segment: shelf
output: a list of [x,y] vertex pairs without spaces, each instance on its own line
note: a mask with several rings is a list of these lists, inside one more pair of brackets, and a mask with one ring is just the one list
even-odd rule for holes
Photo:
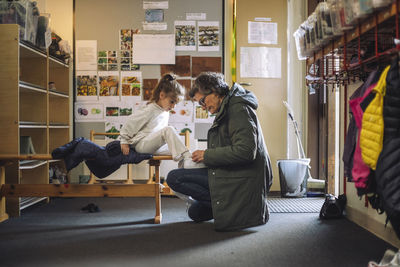
[[65,124],[51,123],[49,126],[50,129],[69,129],[70,127],[70,126]]
[[49,92],[50,96],[56,96],[65,98],[69,98],[69,95],[65,93],[60,92],[52,90],[50,91]]
[[21,170],[25,170],[32,169],[39,167],[47,163],[46,161],[34,160],[28,160],[26,161],[20,161],[20,165],[19,169]]
[[47,127],[47,126],[45,122],[32,122],[24,121],[20,121],[19,124],[19,128],[29,128],[46,129]]
[[46,58],[47,56],[45,51],[41,50],[38,48],[23,42],[20,42],[20,57],[26,58],[39,57]]
[[61,61],[61,60],[54,57],[53,56],[49,56],[50,63],[50,67],[62,67],[68,69],[69,67],[69,65],[64,62]]
[[22,91],[29,92],[34,91],[42,93],[47,93],[47,92],[46,88],[40,87],[41,86],[31,84],[26,82],[20,81],[19,83],[20,91]]

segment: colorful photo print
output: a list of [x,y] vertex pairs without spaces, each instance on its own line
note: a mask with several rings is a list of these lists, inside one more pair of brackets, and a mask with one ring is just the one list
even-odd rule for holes
[[131,64],[131,71],[141,70],[140,69],[140,65],[138,64]]
[[98,51],[98,55],[99,59],[101,57],[107,57],[107,51]]
[[117,135],[109,135],[105,137],[108,139],[114,139],[114,140],[118,138],[121,127],[122,129],[122,124],[118,122],[106,122],[105,125],[105,129],[106,133],[113,133]]
[[129,57],[125,58],[121,58],[121,64],[128,65],[129,64],[130,66],[131,62],[131,58]]
[[116,57],[116,51],[107,51],[107,55],[109,58],[112,57]]
[[77,96],[97,96],[97,75],[77,75],[76,82],[77,80]]
[[98,64],[107,64],[107,58],[105,57],[99,57],[98,60]]
[[123,72],[125,73],[121,73],[121,80],[122,96],[140,96],[141,94],[141,82],[142,84],[141,77],[141,72]]
[[118,85],[120,84],[118,83],[119,77],[117,76],[110,75],[112,76],[99,76],[99,85],[100,83],[99,94],[101,96],[119,96]]
[[116,64],[108,64],[107,66],[107,70],[110,71],[118,71],[118,65]]
[[119,116],[119,107],[113,107],[107,106],[106,109],[106,117],[113,116],[111,117],[115,117]]
[[142,99],[145,101],[149,101],[152,95],[152,93],[153,89],[157,86],[158,80],[159,79],[143,79],[142,93]]
[[[131,58],[131,51],[120,51],[120,57],[123,58]],[[121,61],[122,63],[122,58]]]
[[164,11],[161,9],[149,9],[145,10],[145,21],[148,22],[152,23],[153,22],[163,22],[164,18]]
[[176,105],[174,109],[170,111],[170,116],[169,121],[172,122],[193,122],[193,108],[194,106],[192,101],[182,101],[177,104]]
[[108,65],[106,64],[99,64],[98,67],[98,71],[107,71]]
[[133,111],[133,110],[132,106],[128,107],[124,106],[122,107],[121,105],[119,112],[120,110],[120,114],[118,115],[123,116],[128,116],[132,115]]
[[122,65],[124,64],[121,64],[121,71],[130,71],[131,69],[131,68],[130,64],[126,65],[127,64]]
[[202,21],[204,22],[199,21],[198,24],[198,50],[201,51],[219,51],[219,22],[212,22]]
[[192,51],[196,50],[196,32],[195,21],[175,21],[175,40],[176,50],[181,51],[187,51],[191,50]]

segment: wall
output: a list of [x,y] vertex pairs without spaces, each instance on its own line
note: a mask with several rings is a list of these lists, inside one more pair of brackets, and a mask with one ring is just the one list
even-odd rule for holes
[[[169,1],[169,7],[164,12],[164,22],[168,23],[167,31],[144,31],[142,26],[145,16],[142,0],[120,0],[116,1],[100,0],[96,1],[92,0],[81,0],[76,1],[75,12],[75,36],[76,40],[97,40],[97,50],[114,50],[118,51],[119,45],[119,29],[140,29],[143,34],[174,34],[174,21],[179,20],[186,20],[186,13],[206,13],[206,21],[219,21],[220,29],[220,36],[222,39],[223,33],[223,1],[207,0],[201,2],[197,1],[177,0]],[[86,123],[75,123],[75,136],[83,136],[88,138],[90,130],[105,132],[104,123]],[[160,79],[160,65],[141,65],[140,69],[143,79]],[[223,44],[221,38],[220,50],[215,52],[181,51],[177,51],[175,55],[185,55],[211,57],[223,57]],[[134,179],[147,179],[148,168],[145,162],[135,166],[133,173]],[[177,167],[176,163],[164,160],[161,164],[161,176],[166,176],[169,170]],[[192,150],[197,147],[196,141],[192,140],[191,145]],[[87,171],[80,167],[76,168],[82,173]]]

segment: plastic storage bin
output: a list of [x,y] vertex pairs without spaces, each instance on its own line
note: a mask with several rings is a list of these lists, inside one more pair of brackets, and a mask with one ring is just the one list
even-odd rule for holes
[[304,158],[300,159],[288,159],[278,160],[277,163],[279,171],[280,184],[281,190],[281,197],[305,197],[307,193],[307,183],[308,175],[307,168],[309,168],[310,160],[309,158]]
[[36,44],[37,27],[38,23],[39,11],[36,6],[36,2],[31,2],[27,0],[20,0],[16,1],[0,1],[0,24],[18,24],[20,27],[20,40],[27,41],[33,44]]

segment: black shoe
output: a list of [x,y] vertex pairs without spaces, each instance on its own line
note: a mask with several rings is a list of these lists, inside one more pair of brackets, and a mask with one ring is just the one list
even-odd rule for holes
[[86,206],[82,208],[81,207],[81,211],[86,211],[90,213],[99,212],[100,212],[100,210],[98,206],[93,203],[91,203]]

